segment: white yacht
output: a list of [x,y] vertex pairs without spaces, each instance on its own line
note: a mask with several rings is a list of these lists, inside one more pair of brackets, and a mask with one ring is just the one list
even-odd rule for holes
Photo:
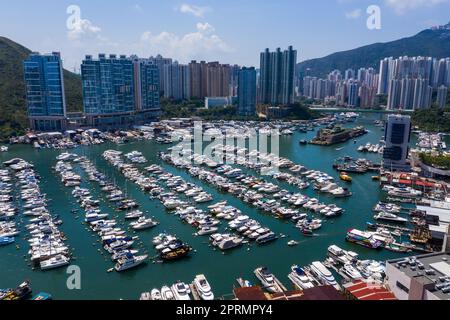
[[159,301],[163,299],[162,298],[160,290],[156,289],[153,289],[151,292],[151,300]]
[[302,290],[307,289],[313,288],[314,286],[313,279],[310,278],[301,267],[295,265],[291,267],[291,271],[292,271],[288,276],[288,277],[295,286]]
[[148,255],[138,256],[134,256],[130,254],[128,254],[128,255],[119,259],[116,265],[115,264],[115,269],[117,272],[121,272],[138,266],[145,262],[146,258],[147,259]]
[[152,228],[158,225],[158,223],[154,222],[151,218],[147,219],[143,217],[142,217],[137,221],[135,222],[130,224],[130,225],[133,229],[137,231],[144,230],[151,228]]
[[342,270],[351,280],[358,280],[363,278],[361,273],[351,264],[349,263],[350,264],[345,264]]
[[330,271],[321,263],[321,262],[318,261],[311,263],[310,268],[311,272],[316,276],[318,281],[322,283],[324,285],[329,285],[333,286],[337,290],[341,290],[340,286],[336,281],[334,277]]
[[163,286],[161,289],[161,294],[162,300],[175,300],[175,297],[171,289],[167,286]]
[[268,269],[264,267],[260,267],[260,268],[255,269],[254,274],[255,272],[256,277],[260,280],[262,284],[264,289],[272,293],[275,293],[282,292],[281,288],[279,287],[275,281],[275,276],[271,273],[270,273]]
[[190,290],[189,286],[184,283],[179,281],[173,285],[172,286],[172,292],[173,292],[176,299],[177,300],[186,301],[191,300],[190,295]]
[[40,262],[40,266],[42,270],[48,270],[57,268],[68,265],[70,259],[67,257],[63,255],[58,255],[46,260]]
[[205,276],[203,275],[197,275],[194,280],[194,285],[198,292],[202,300],[207,300],[209,301],[214,300],[214,295],[208,282]]

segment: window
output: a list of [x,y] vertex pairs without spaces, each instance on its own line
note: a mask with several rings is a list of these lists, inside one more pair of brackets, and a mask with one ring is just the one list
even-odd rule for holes
[[408,294],[409,294],[409,289],[401,283],[397,281],[396,284],[397,287]]

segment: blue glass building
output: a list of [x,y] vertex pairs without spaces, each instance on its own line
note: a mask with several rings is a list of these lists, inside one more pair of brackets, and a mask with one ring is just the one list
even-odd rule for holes
[[238,83],[238,114],[242,116],[254,116],[256,113],[256,98],[257,94],[256,83],[256,72],[255,68],[247,68],[243,67],[239,72]]
[[98,59],[94,60],[91,56],[87,56],[81,65],[84,110],[89,125],[99,128],[108,128],[125,127],[157,119],[160,115],[159,88],[159,72],[157,66],[147,60],[131,57],[111,55],[107,58],[105,54],[100,54]]
[[64,86],[62,61],[59,53],[55,53],[42,55],[38,53],[33,53],[23,62],[28,114],[31,128],[38,131],[59,131],[64,129],[66,121],[66,106]]

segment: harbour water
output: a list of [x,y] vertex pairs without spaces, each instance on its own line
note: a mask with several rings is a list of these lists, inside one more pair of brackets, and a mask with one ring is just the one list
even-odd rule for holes
[[[292,223],[280,221],[271,216],[265,215],[231,195],[219,193],[216,189],[189,176],[186,172],[172,167],[162,162],[157,156],[158,152],[167,150],[167,146],[148,141],[139,141],[122,145],[108,143],[96,146],[78,148],[70,151],[85,156],[93,162],[99,170],[106,174],[133,199],[141,205],[140,209],[155,217],[161,223],[158,227],[138,234],[141,240],[139,246],[142,252],[146,252],[153,257],[156,253],[150,241],[153,237],[164,231],[174,234],[191,245],[195,250],[189,258],[170,263],[156,264],[149,263],[138,268],[123,273],[107,272],[113,265],[109,256],[103,251],[96,235],[86,228],[81,214],[72,214],[71,209],[79,209],[79,205],[70,194],[72,189],[64,187],[52,167],[56,162],[56,157],[63,151],[55,150],[36,150],[26,145],[13,145],[7,153],[0,153],[1,162],[17,157],[33,163],[36,171],[41,177],[41,190],[51,199],[49,209],[52,214],[59,214],[64,223],[60,228],[66,235],[74,256],[71,263],[81,268],[81,290],[68,290],[66,283],[68,276],[65,268],[46,272],[33,270],[27,259],[28,246],[24,237],[26,233],[24,226],[26,219],[19,215],[17,219],[22,231],[14,245],[0,248],[0,288],[14,287],[25,279],[29,279],[35,292],[43,291],[51,293],[54,299],[138,299],[141,293],[166,284],[170,285],[177,281],[191,282],[197,274],[205,274],[217,298],[231,294],[236,278],[241,277],[257,283],[252,271],[259,266],[267,266],[288,288],[292,287],[287,277],[291,264],[305,265],[318,260],[324,261],[328,246],[332,244],[358,252],[362,259],[386,260],[400,255],[386,250],[374,251],[346,243],[345,238],[348,228],[358,228],[364,230],[368,221],[373,221],[372,207],[382,199],[382,193],[377,182],[372,181],[370,173],[363,175],[352,175],[353,182],[349,187],[353,193],[352,197],[344,199],[334,199],[325,195],[318,195],[312,187],[302,192],[326,203],[334,203],[346,210],[341,217],[324,221],[324,225],[313,238],[304,237]],[[149,164],[161,164],[167,171],[181,176],[187,181],[198,184],[215,197],[213,203],[225,200],[278,234],[285,234],[288,238],[280,239],[265,246],[244,246],[224,254],[208,246],[208,237],[196,237],[192,227],[181,222],[176,216],[168,214],[157,199],[151,199],[131,182],[127,182],[119,172],[101,157],[102,153],[109,149],[127,152],[138,150],[149,160]],[[362,115],[356,124],[365,126],[370,132],[364,136],[340,145],[327,147],[298,144],[301,139],[311,140],[317,132],[300,133],[280,138],[280,155],[309,168],[329,173],[339,181],[338,173],[331,168],[334,160],[342,156],[362,157],[379,162],[381,155],[357,153],[357,147],[363,143],[378,143],[384,132],[372,122],[380,119],[380,115]],[[132,234],[122,216],[102,201],[102,209],[116,218],[123,229]],[[85,183],[81,186],[91,189],[95,198],[103,199],[97,183]],[[300,244],[294,247],[287,246],[288,240],[298,240]],[[292,191],[297,189],[281,182],[282,187]],[[208,205],[199,205],[204,209]]]

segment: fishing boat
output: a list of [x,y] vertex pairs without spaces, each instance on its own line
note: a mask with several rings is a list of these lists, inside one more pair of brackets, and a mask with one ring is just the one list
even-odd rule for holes
[[14,300],[23,300],[27,298],[31,295],[32,291],[29,281],[25,281],[19,285],[15,290],[9,289],[4,290],[0,290],[0,300],[5,300],[9,301]]

